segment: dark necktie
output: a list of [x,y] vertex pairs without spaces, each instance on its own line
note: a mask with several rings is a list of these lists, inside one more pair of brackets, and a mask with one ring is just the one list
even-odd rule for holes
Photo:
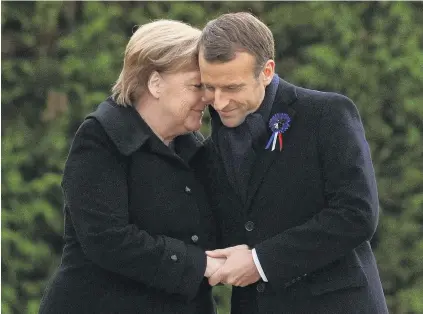
[[229,179],[233,186],[244,202],[246,201],[248,181],[249,181],[251,172],[256,155],[253,146],[259,142],[261,138],[266,132],[266,126],[262,116],[258,113],[254,113],[249,115],[248,115],[243,123],[237,127],[233,128],[228,128],[224,126],[220,128],[218,136],[219,146],[223,153],[221,154]]

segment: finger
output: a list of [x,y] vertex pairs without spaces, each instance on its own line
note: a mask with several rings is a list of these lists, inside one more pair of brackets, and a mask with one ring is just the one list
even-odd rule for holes
[[255,278],[251,277],[243,277],[245,278],[241,278],[238,282],[239,286],[243,287],[251,285],[257,282],[258,280],[258,279],[256,280]]
[[227,283],[233,286],[239,286],[238,281],[236,278],[237,277],[232,276],[228,276],[227,281]]
[[208,280],[210,285],[213,286],[218,285],[216,284],[220,283],[221,279],[221,274],[220,269],[216,271]]
[[244,287],[250,284],[247,278],[240,278],[238,279],[237,279],[235,283],[237,285],[235,286]]
[[207,256],[217,258],[227,257],[229,252],[231,252],[227,249],[215,249],[217,250],[210,251],[206,251]]
[[221,249],[217,249],[212,251],[206,251],[206,254],[211,257],[227,257],[233,253],[234,252],[240,250],[249,250],[249,248],[247,245],[243,244],[244,245],[239,245],[225,248]]

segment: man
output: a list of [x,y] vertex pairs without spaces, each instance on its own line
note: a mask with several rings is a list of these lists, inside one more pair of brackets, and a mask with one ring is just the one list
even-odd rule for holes
[[273,34],[266,25],[248,13],[224,14],[206,24],[199,45],[199,60],[202,81],[205,87],[205,96],[211,104],[212,134],[207,143],[209,151],[207,186],[215,206],[223,249],[208,252],[209,257],[227,257],[226,263],[208,280],[212,286],[220,282],[233,285],[232,314],[260,313],[264,314],[279,313],[343,313],[388,313],[374,256],[369,242],[375,231],[378,218],[378,199],[375,178],[369,149],[358,112],[352,101],[339,94],[314,91],[295,86],[279,78],[275,73]]

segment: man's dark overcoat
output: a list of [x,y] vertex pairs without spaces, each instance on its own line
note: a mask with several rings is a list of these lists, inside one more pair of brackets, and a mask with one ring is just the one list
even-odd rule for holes
[[309,90],[295,86],[281,79],[272,107],[270,117],[277,113],[287,113],[291,118],[290,128],[283,134],[283,150],[279,152],[279,142],[274,151],[264,149],[271,134],[270,129],[255,152],[256,158],[252,169],[244,169],[252,174],[243,187],[247,193],[247,199],[244,203],[229,179],[225,169],[218,143],[217,135],[222,125],[216,112],[211,108],[213,135],[205,142],[211,159],[207,162],[209,173],[203,178],[215,207],[217,223],[220,228],[220,246],[225,247],[244,244],[256,249],[257,257],[269,282],[260,281],[246,288],[234,287],[232,297],[232,314],[258,313],[263,314],[281,313],[310,314],[385,314],[387,310],[375,259],[369,242],[376,229],[378,218],[378,195],[369,147],[358,111],[352,101],[342,95]]

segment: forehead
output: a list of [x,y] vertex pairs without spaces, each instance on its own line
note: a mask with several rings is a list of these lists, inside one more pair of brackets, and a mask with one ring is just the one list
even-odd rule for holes
[[200,78],[200,73],[198,69],[194,70],[188,71],[182,73],[185,82],[189,82],[195,80],[199,80]]
[[186,84],[198,81],[200,81],[201,76],[199,71],[198,69],[196,70],[192,70],[180,71],[173,73],[164,73],[163,75],[167,77],[176,82],[181,82]]
[[251,54],[244,52],[238,52],[233,60],[226,62],[208,62],[204,59],[202,54],[200,52],[199,60],[201,79],[203,83],[215,86],[224,86],[232,84],[238,84],[247,81],[255,77],[254,76],[255,58]]

